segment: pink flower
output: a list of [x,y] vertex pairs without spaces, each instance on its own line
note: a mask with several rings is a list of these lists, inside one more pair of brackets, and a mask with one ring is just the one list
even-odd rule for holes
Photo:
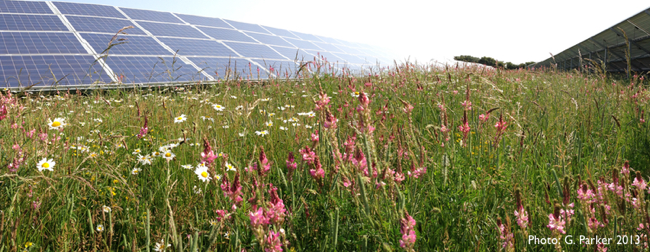
[[228,213],[228,211],[226,210],[218,210],[214,211],[216,212],[218,216],[216,218],[217,221],[222,221],[226,219],[228,219],[231,217],[229,216],[226,217],[226,216]]
[[311,135],[311,141],[315,144],[319,142],[319,137],[318,130],[316,130],[314,134],[313,132]]
[[629,161],[625,161],[623,166],[621,170],[621,174],[629,174],[630,172],[630,170]]
[[517,222],[519,226],[523,229],[526,229],[529,220],[528,215],[528,214],[522,206],[519,210],[520,211],[515,210],[514,213],[514,214],[517,218]]
[[562,220],[562,218],[561,216],[555,217],[554,214],[549,214],[548,219],[549,217],[549,224],[546,226],[552,231],[556,231],[562,234],[565,234],[565,230],[564,230],[566,222]]
[[324,123],[324,127],[328,129],[336,129],[337,127],[337,122],[338,120],[328,111],[326,111],[326,119]]
[[207,166],[213,163],[213,161],[219,156],[215,155],[215,154],[211,147],[207,138],[208,137],[204,137],[204,150],[201,154],[202,159],[201,159],[200,163],[205,163],[206,165]]
[[139,134],[136,136],[140,139],[144,137],[148,132],[148,119],[146,115],[145,114],[144,120],[144,124],[142,128],[140,130]]
[[314,164],[315,168],[316,169],[310,169],[310,174],[313,178],[317,180],[322,179],[324,178],[325,172],[322,168],[322,166],[318,157],[316,155],[315,160]]
[[281,232],[277,232],[277,233],[270,229],[268,237],[267,235],[265,240],[267,248],[265,248],[265,252],[281,252],[283,251],[282,247],[282,243],[280,237]]
[[4,103],[0,108],[0,121],[4,120],[7,116],[8,112],[7,111],[6,105]]
[[470,110],[473,108],[471,107],[472,105],[471,101],[467,100],[461,103],[461,104],[464,108],[466,110]]
[[285,206],[282,199],[280,199],[277,193],[278,189],[271,184],[270,187],[271,188],[269,192],[270,196],[269,207],[266,214],[271,223],[276,224],[281,224],[284,220],[285,215],[286,211]]
[[262,177],[266,175],[270,169],[271,164],[267,158],[263,148],[264,147],[260,146],[260,153],[259,160],[262,166],[261,169],[258,170],[259,175],[262,176]]
[[400,247],[404,248],[408,250],[412,251],[413,247],[415,244],[416,238],[416,234],[414,230],[416,223],[416,221],[409,215],[407,211],[405,211],[405,217],[401,219],[400,226],[400,231],[402,235],[402,239],[400,241]]
[[489,113],[485,114],[483,114],[479,115],[479,120],[483,123],[487,122],[489,118]]
[[267,225],[269,224],[269,220],[264,214],[264,209],[261,207],[253,206],[253,211],[248,213],[252,228],[255,229],[260,226]]
[[301,149],[300,152],[302,154],[302,158],[304,162],[305,161],[310,164],[313,164],[316,157],[316,154],[307,146],[306,145],[305,149]]
[[363,108],[367,108],[370,102],[369,98],[368,98],[364,92],[360,92],[359,96],[358,97],[359,102],[360,102],[363,107]]

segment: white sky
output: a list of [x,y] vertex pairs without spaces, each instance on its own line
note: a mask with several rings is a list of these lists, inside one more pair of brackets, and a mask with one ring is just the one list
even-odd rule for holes
[[69,2],[93,3],[215,17],[264,25],[369,44],[388,49],[394,53],[399,61],[408,57],[423,62],[432,60],[447,61],[458,55],[489,56],[501,61],[509,61],[517,64],[529,61],[541,61],[570,47],[650,7],[650,2],[637,0],[599,1],[549,0],[536,1],[508,0],[431,0],[427,1],[403,0],[392,1],[342,0],[312,1],[300,0],[62,0]]

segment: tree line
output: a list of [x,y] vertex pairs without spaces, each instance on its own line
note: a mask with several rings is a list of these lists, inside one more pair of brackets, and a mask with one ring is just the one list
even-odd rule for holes
[[459,56],[455,56],[454,59],[458,61],[468,62],[473,63],[477,63],[489,66],[495,67],[499,67],[507,69],[513,69],[522,68],[526,66],[527,65],[535,63],[534,61],[518,64],[514,64],[510,62],[502,62],[498,61],[493,58],[484,56],[480,58],[468,55],[463,55]]

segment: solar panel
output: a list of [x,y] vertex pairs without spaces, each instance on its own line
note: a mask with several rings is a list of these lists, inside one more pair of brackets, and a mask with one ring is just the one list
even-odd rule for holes
[[337,47],[340,43],[341,44],[338,40],[332,38],[320,36],[314,35],[316,37],[325,42],[333,44],[337,44]]
[[108,6],[91,4],[68,3],[66,2],[54,2],[54,4],[57,8],[62,14],[80,15],[91,16],[110,17],[119,18],[127,18],[112,6]]
[[206,34],[218,40],[222,40],[237,41],[246,42],[257,43],[255,40],[247,36],[243,33],[236,30],[219,28],[197,27]]
[[18,32],[0,32],[0,54],[54,54],[52,53],[64,54],[87,53],[81,45],[73,33],[62,33]]
[[[169,51],[164,48],[151,37],[139,36],[128,36],[120,35],[113,42],[114,46],[110,47],[108,54],[111,55],[172,55]],[[93,48],[97,53],[101,53],[109,47],[109,43],[112,39],[114,35],[100,34],[94,34],[82,33],[81,35]]]
[[269,32],[267,31],[259,25],[240,22],[229,20],[224,20],[228,23],[236,28],[240,30],[257,32],[261,33],[265,33],[268,34]]
[[162,42],[169,46],[172,50],[177,51],[179,55],[188,56],[196,55],[211,56],[221,56],[225,57],[236,56],[236,54],[226,47],[220,43],[215,41],[209,40],[183,39],[177,38],[159,38]]
[[310,61],[314,60],[314,55],[309,54],[307,53],[303,50],[295,48],[291,48],[279,47],[272,46],[273,50],[274,49],[284,56],[291,60],[304,61]]
[[293,38],[298,39],[300,38],[298,37],[289,31],[284,29],[275,28],[266,26],[261,26],[264,28],[274,34],[280,36]]
[[282,46],[290,47],[294,47],[294,46],[283,39],[281,37],[263,34],[249,32],[248,35],[254,38],[258,41],[265,44],[275,45]]
[[233,27],[229,25],[222,20],[218,18],[203,17],[199,16],[180,14],[175,14],[186,22],[196,25],[215,27],[232,29]]
[[225,79],[227,76],[230,80],[237,76],[254,78],[257,78],[256,70],[252,65],[249,69],[249,61],[245,59],[225,58],[192,57],[188,57],[192,62],[207,73],[219,79]]
[[304,33],[296,32],[292,32],[295,34],[299,37],[304,40],[307,40],[319,42],[324,42],[321,40],[317,37],[313,35]]
[[341,49],[333,45],[325,43],[319,42],[311,42],[317,45],[319,47],[327,51],[334,52],[343,52]]
[[259,64],[265,68],[265,69],[274,74],[278,77],[286,77],[288,74],[290,78],[294,76],[297,68],[295,63],[292,61],[287,61],[267,60],[252,60]]
[[106,59],[106,63],[110,66],[114,73],[118,78],[122,79],[122,83],[128,84],[133,83],[146,83],[150,82],[157,83],[163,82],[190,81],[199,80],[201,77],[193,67],[184,63],[180,59],[171,57],[138,57],[116,56],[110,56]]
[[23,31],[29,30],[36,31],[68,31],[68,29],[61,21],[58,16],[52,15],[29,15],[9,14],[0,15],[0,30]]
[[208,39],[203,34],[194,28],[188,25],[167,24],[161,23],[157,23],[138,21],[138,25],[139,24],[146,30],[147,30],[156,36],[171,36],[175,37],[196,38],[201,38]]
[[319,50],[323,50],[314,44],[308,41],[299,40],[297,39],[285,38],[285,40],[286,40],[295,46],[299,48],[306,49]]
[[325,59],[326,60],[329,62],[333,62],[331,63],[338,62],[343,63],[343,60],[333,54],[321,51],[309,50],[304,50],[307,52],[311,54],[316,55],[319,60]]
[[239,43],[233,42],[223,42],[237,52],[245,57],[259,58],[272,59],[285,59],[281,55],[272,50],[271,48],[266,45],[256,44]]
[[50,14],[54,14],[49,7],[45,2],[17,1],[10,1],[4,0],[6,1],[0,1],[0,13],[27,13]]
[[[327,37],[319,36],[276,28],[217,18],[90,4],[51,2],[61,15],[55,15],[46,1],[26,1],[0,0],[0,74],[0,81],[5,80],[5,86],[17,87],[19,82],[24,86],[44,80],[43,85],[54,83],[53,72],[57,78],[68,75],[60,84],[69,85],[88,85],[97,81],[110,84],[116,78],[105,73],[111,70],[117,74],[124,83],[191,81],[204,79],[205,75],[199,72],[196,66],[211,67],[204,72],[222,77],[265,78],[270,76],[267,70],[273,68],[274,74],[279,77],[294,76],[298,62],[314,61],[317,55],[325,57],[329,61],[348,66],[352,69],[359,69],[361,65],[374,64],[375,59],[384,57],[380,49]],[[94,61],[105,50],[118,31],[129,26],[134,26],[118,36],[108,52],[105,69]],[[228,73],[225,69],[228,62],[238,71]],[[174,51],[179,57],[172,67]],[[96,55],[89,54],[90,46]]]
[[0,81],[4,81],[4,86],[16,88],[30,86],[36,84],[39,86],[64,85],[74,85],[91,84],[98,80],[105,82],[110,82],[110,80],[102,68],[97,65],[92,65],[95,60],[92,56],[0,56]]
[[134,26],[134,28],[128,29],[123,31],[129,34],[137,34],[146,35],[143,31],[134,25],[131,21],[119,19],[113,19],[93,17],[71,16],[67,16],[68,21],[72,24],[76,31],[85,32],[101,32],[114,34],[123,28],[129,26]]
[[341,53],[334,53],[335,56],[344,60],[349,63],[356,64],[366,64],[367,62],[363,59],[352,55]]
[[132,19],[139,20],[143,20],[163,22],[174,23],[182,23],[182,21],[177,18],[172,14],[168,12],[163,12],[143,10],[124,8],[120,8],[124,13]]

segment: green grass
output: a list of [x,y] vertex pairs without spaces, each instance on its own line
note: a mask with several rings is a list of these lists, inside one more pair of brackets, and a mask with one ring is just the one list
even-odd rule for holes
[[[160,240],[167,251],[261,251],[272,248],[270,235],[277,233],[283,251],[390,251],[411,250],[400,246],[401,226],[416,233],[414,251],[595,251],[595,246],[563,243],[570,234],[576,244],[581,236],[614,238],[610,250],[643,249],[649,229],[637,229],[641,223],[648,228],[647,194],[631,184],[637,171],[647,181],[650,147],[648,124],[641,122],[650,98],[644,79],[621,81],[605,76],[545,70],[489,70],[471,67],[443,68],[406,64],[375,75],[353,77],[345,74],[309,75],[294,81],[275,79],[259,84],[239,79],[218,84],[178,88],[96,91],[86,95],[62,92],[56,95],[25,94],[3,95],[2,102],[8,108],[8,117],[0,122],[0,251],[153,251]],[[577,198],[579,188],[599,187],[597,181],[612,183],[614,174],[619,178],[623,197],[603,188],[602,197],[592,203]],[[218,156],[208,169],[209,182],[200,181],[193,169],[183,169],[181,165],[197,166],[204,150],[204,138]],[[271,206],[282,200],[286,213],[267,224],[253,225],[250,217],[256,205],[268,216]],[[574,214],[566,224],[566,235],[547,227],[553,210],[570,209],[567,203],[573,203]],[[133,152],[138,148],[143,155],[153,154],[162,146],[183,142],[170,150],[176,157],[171,161],[155,156],[151,165],[142,165]],[[326,109],[338,119],[337,128],[325,128],[326,110],[314,110],[321,91],[331,98]],[[299,151],[311,147],[325,172],[322,178],[309,174],[314,168]],[[227,180],[230,187],[238,173],[243,201],[237,202],[223,193],[222,183]],[[560,247],[528,243],[529,234],[540,238],[560,238]],[[523,227],[516,222],[517,198],[521,201],[530,221]],[[262,147],[270,163],[269,172],[245,171],[249,167],[266,165],[260,158]],[[45,158],[54,160],[53,171],[38,171],[37,163]],[[360,101],[355,92],[366,92],[370,98],[368,107],[358,112]],[[617,245],[618,235],[631,235],[638,245]],[[51,129],[47,119],[66,118],[62,130]],[[290,174],[286,161],[292,151],[298,168]],[[8,169],[22,151],[24,158],[18,169]],[[147,116],[149,131],[143,138],[137,138]],[[500,117],[508,127],[501,133],[494,127]],[[466,120],[470,129],[465,137],[458,127]],[[588,226],[592,217],[606,225],[596,228]],[[626,160],[632,169],[629,175],[620,173]],[[407,212],[417,223],[411,228],[405,223]],[[181,123],[174,122],[182,113],[188,117]],[[234,166],[237,171],[226,170],[226,161]],[[254,132],[268,130],[269,134],[261,137]],[[471,101],[471,111],[460,104]],[[491,110],[486,122],[479,118]],[[213,103],[226,107],[218,112]],[[216,210],[226,210],[224,219]],[[135,168],[142,169],[137,175],[131,174]],[[42,141],[38,134],[48,133]],[[443,124],[450,132],[441,132]],[[313,143],[312,134],[320,139]]]

